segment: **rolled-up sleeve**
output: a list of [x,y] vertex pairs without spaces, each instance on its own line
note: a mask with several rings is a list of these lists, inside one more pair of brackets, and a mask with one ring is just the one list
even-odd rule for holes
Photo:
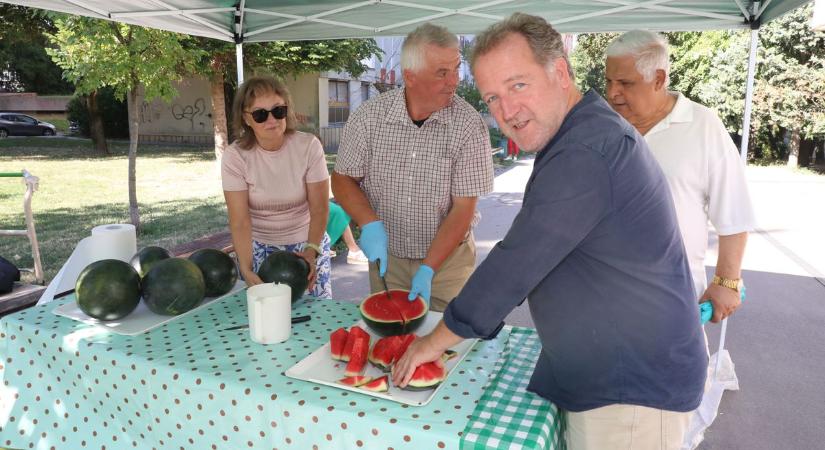
[[477,197],[489,193],[493,187],[493,168],[489,132],[485,123],[479,114],[473,111],[463,126],[463,132],[461,138],[461,148],[458,154],[458,159],[453,166],[451,195],[457,197]]
[[445,324],[453,333],[466,338],[486,338],[497,331],[505,317],[572,251],[609,212],[611,203],[610,178],[606,163],[597,152],[574,147],[555,155],[546,155],[553,160],[541,162],[526,193],[523,206],[503,240],[499,242],[473,274],[455,300],[449,304],[443,315]]
[[367,168],[368,154],[370,145],[369,140],[370,138],[367,124],[369,119],[368,106],[364,105],[354,112],[344,127],[336,160],[334,171],[340,174],[356,178],[360,178],[366,176]]

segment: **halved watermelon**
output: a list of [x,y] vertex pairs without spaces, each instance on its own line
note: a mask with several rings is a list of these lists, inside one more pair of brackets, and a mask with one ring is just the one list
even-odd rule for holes
[[345,376],[356,376],[362,374],[366,365],[369,348],[369,337],[357,336],[354,340],[349,357],[349,361],[345,370]]
[[389,387],[389,382],[388,377],[389,376],[385,375],[381,377],[359,386],[362,389],[374,392],[387,392]]
[[374,379],[370,376],[348,376],[348,377],[338,380],[338,383],[343,384],[349,386],[356,387],[361,386],[370,382]]
[[331,355],[332,359],[339,360],[343,360],[344,351],[349,333],[346,329],[342,327],[330,334],[330,345]]
[[355,342],[356,338],[361,337],[366,338],[367,342],[367,347],[369,347],[370,337],[368,333],[358,326],[354,324],[349,331],[348,335],[343,352],[340,359],[343,361],[350,361],[350,357],[352,353],[352,349]]
[[446,371],[443,366],[439,367],[435,362],[428,362],[417,367],[407,386],[402,389],[413,391],[421,391],[436,388],[446,377]]
[[413,332],[423,323],[429,308],[425,301],[419,297],[412,301],[407,300],[410,291],[402,290],[389,290],[389,299],[387,293],[383,291],[373,294],[362,301],[359,308],[363,319],[370,329],[382,336],[400,335]]

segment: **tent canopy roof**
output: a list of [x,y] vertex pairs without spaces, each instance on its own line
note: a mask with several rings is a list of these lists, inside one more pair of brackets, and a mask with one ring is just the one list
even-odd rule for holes
[[208,0],[3,0],[24,6],[104,19],[229,41],[257,42],[279,40],[307,40],[388,36],[403,36],[425,21],[443,25],[456,34],[475,34],[516,11],[542,16],[561,32],[571,33],[625,31],[637,28],[660,31],[681,31],[715,29],[749,28],[754,21],[766,22],[810,1],[806,0],[768,0],[757,2],[746,0],[445,0]]

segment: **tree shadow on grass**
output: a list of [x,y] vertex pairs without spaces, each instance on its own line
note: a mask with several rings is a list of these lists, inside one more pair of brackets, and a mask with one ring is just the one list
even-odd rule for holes
[[[128,156],[129,145],[127,141],[115,141],[109,142],[109,149],[112,155],[103,155],[92,147],[91,140],[85,139],[50,138],[33,137],[0,140],[0,161],[7,159],[16,160],[34,160],[38,159],[61,160],[124,158]],[[164,145],[142,144],[138,147],[137,158],[176,158],[183,162],[215,160],[214,148],[210,146]]]
[[[203,236],[227,229],[227,216],[224,201],[219,197],[191,198],[140,205],[143,232],[138,238],[138,248],[150,245],[157,245],[167,249]],[[41,255],[47,282],[56,274],[69,257],[79,241],[90,235],[94,226],[116,223],[129,223],[128,206],[123,203],[102,203],[92,207],[49,210],[36,214],[35,220]],[[0,240],[0,254],[20,267],[33,267],[31,249],[26,238],[8,238]],[[23,224],[22,212],[19,218],[15,216],[1,219],[4,223]]]

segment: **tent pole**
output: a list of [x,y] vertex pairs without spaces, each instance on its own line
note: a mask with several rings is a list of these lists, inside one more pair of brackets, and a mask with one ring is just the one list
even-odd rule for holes
[[243,52],[242,43],[238,43],[236,46],[236,57],[237,75],[238,87],[242,84],[244,80],[243,63]]
[[749,140],[751,116],[753,88],[754,83],[759,31],[758,28],[751,30],[750,50],[748,62],[748,66],[745,103],[742,131],[742,136],[740,148],[740,154],[743,164],[747,164],[747,153]]

